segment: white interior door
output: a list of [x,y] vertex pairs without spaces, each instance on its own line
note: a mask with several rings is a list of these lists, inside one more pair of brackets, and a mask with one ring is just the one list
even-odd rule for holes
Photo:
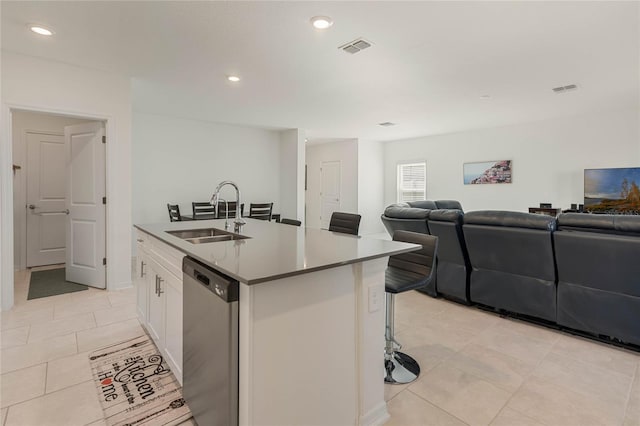
[[66,170],[64,137],[60,134],[48,134],[27,132],[26,136],[27,152],[27,186],[26,197],[27,203],[26,216],[27,254],[26,267],[65,263],[65,225],[67,217],[66,210]]
[[65,127],[65,139],[67,174],[67,207],[69,214],[66,230],[66,280],[99,288],[106,288],[106,269],[105,265],[106,241],[106,207],[103,201],[106,191],[105,161],[104,124],[98,122]]
[[340,161],[332,161],[328,162],[322,162],[321,169],[321,229],[328,229],[331,216],[334,211],[338,211],[340,209],[341,177],[341,165]]

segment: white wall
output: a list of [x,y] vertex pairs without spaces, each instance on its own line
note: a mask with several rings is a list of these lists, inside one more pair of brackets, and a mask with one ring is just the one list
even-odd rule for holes
[[[570,203],[583,203],[583,169],[588,168],[598,168],[640,166],[640,143],[638,110],[621,110],[503,127],[389,142],[384,144],[385,205],[396,202],[396,166],[399,161],[406,160],[425,159],[427,163],[427,199],[455,199],[460,201],[466,211],[486,209],[525,211],[531,206],[537,206],[541,202],[552,202],[554,207],[568,208]],[[509,159],[513,161],[513,184],[463,185],[463,162],[470,162]]]
[[385,207],[384,200],[384,171],[383,144],[380,142],[366,141],[358,140],[358,208],[359,212],[362,216],[360,227],[360,235],[379,233],[384,231],[380,216]]
[[[274,212],[279,212],[281,207],[280,186],[280,132],[269,130],[220,124],[137,112],[133,113],[133,223],[169,222],[166,203],[179,204],[182,214],[191,214],[193,201],[208,201],[217,185],[224,180],[231,180],[238,184],[247,215],[250,202],[274,202]],[[232,187],[224,187],[220,196],[228,201],[235,201],[235,192]]]
[[321,212],[321,163],[329,161],[341,161],[341,204],[339,210],[343,212],[354,213],[359,213],[358,208],[358,139],[351,139],[336,142],[307,145],[306,150],[307,177],[306,206],[306,226],[312,228],[321,228],[321,222],[320,218]]
[[26,187],[28,173],[26,135],[28,131],[63,135],[65,126],[84,123],[89,121],[74,118],[44,114],[24,112],[13,112],[12,117],[12,131],[13,163],[22,167],[14,174],[13,189],[14,239],[14,265],[16,269],[24,269],[26,265]]
[[281,207],[273,212],[279,212],[282,218],[296,219],[302,221],[304,227],[304,210],[305,202],[304,179],[305,151],[305,139],[303,131],[299,129],[284,130],[280,134],[280,181]]
[[109,262],[107,272],[107,285],[110,290],[131,285],[131,137],[131,88],[130,79],[126,77],[28,56],[2,51],[1,56],[2,113],[1,134],[2,140],[0,165],[2,171],[0,185],[1,206],[0,210],[2,271],[0,271],[2,291],[2,309],[7,309],[13,304],[13,212],[11,163],[12,159],[11,134],[9,123],[11,119],[10,108],[57,113],[94,119],[106,120],[107,147],[107,257]]

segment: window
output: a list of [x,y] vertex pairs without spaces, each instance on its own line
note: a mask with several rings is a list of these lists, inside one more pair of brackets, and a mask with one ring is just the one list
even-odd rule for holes
[[416,163],[398,164],[397,168],[398,172],[397,185],[397,198],[398,202],[402,202],[426,200],[426,165],[425,161],[420,163]]

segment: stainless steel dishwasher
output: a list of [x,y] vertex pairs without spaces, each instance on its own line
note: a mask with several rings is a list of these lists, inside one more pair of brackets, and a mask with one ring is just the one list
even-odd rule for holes
[[183,389],[183,395],[198,425],[203,426],[232,426],[238,424],[238,306],[239,286],[238,282],[215,271],[194,259],[185,256],[183,263]]

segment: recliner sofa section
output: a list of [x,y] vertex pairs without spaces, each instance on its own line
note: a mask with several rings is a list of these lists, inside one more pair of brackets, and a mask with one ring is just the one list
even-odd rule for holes
[[563,326],[617,339],[625,343],[640,345],[640,216],[591,215],[575,213],[566,213],[558,216],[558,230],[554,234],[554,238],[558,271],[557,308],[557,323]]
[[502,310],[555,322],[556,318],[556,269],[552,234],[556,228],[556,219],[552,217],[527,213],[500,211],[477,211],[464,214],[463,231],[468,251],[471,268],[469,291],[471,301]]
[[429,215],[428,227],[432,235],[437,236],[439,240],[439,247],[437,259],[437,284],[436,289],[439,294],[466,304],[470,304],[469,291],[470,263],[462,227],[464,214],[461,210],[432,210]]
[[388,233],[393,237],[393,233],[397,230],[404,230],[414,232],[429,234],[427,223],[428,217],[431,209],[413,208],[405,203],[399,203],[388,206],[381,217],[381,219]]
[[422,200],[420,201],[414,201],[403,203],[398,203],[389,205],[381,216],[381,219],[390,236],[393,236],[393,232],[397,230],[404,230],[430,234],[427,223],[430,211],[440,209],[456,209],[462,211],[462,206],[457,200]]
[[[404,203],[399,203],[393,204],[387,207],[381,217],[381,219],[388,233],[392,236],[396,230],[403,230],[428,234],[431,234],[428,224],[430,213],[440,208],[454,208],[462,212],[462,206],[458,201],[452,200],[424,200]],[[438,275],[427,287],[418,290],[433,297],[437,297]],[[464,302],[464,299],[459,299],[456,292],[450,296]],[[445,267],[445,272],[450,269]],[[445,246],[450,245],[446,241]]]

